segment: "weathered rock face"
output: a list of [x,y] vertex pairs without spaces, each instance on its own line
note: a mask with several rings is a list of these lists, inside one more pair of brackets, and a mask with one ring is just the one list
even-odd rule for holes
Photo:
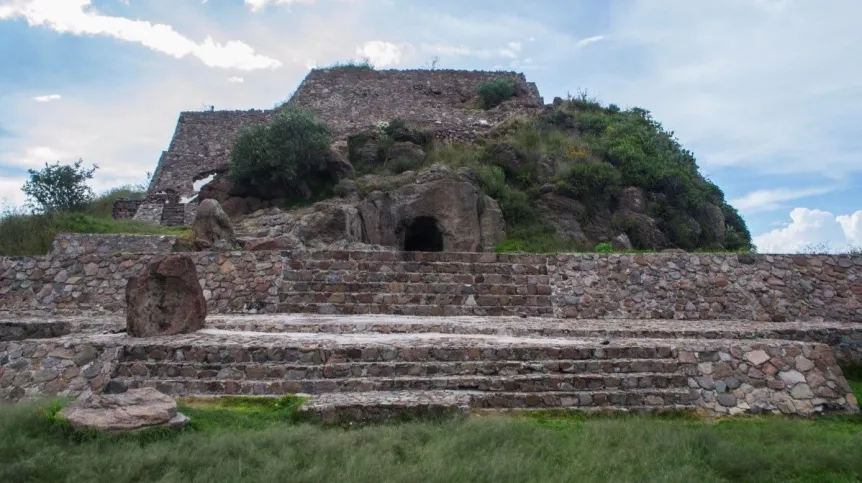
[[613,218],[613,224],[617,227],[624,230],[631,242],[634,248],[643,249],[648,248],[661,250],[668,246],[667,239],[659,227],[656,220],[644,214],[627,211],[618,211]]
[[619,210],[642,214],[646,213],[647,204],[643,190],[637,187],[629,186],[622,190],[619,197]]
[[496,240],[505,229],[500,223],[502,216],[495,216],[492,204],[485,221],[487,241],[483,239],[481,196],[477,188],[471,183],[454,179],[448,169],[439,167],[420,174],[414,184],[409,184],[387,192],[377,191],[372,193],[357,206],[364,224],[364,238],[367,243],[379,245],[403,247],[412,223],[420,219],[433,220],[442,236],[443,251],[475,252],[502,240]]
[[582,229],[580,221],[585,215],[586,209],[581,203],[573,199],[551,192],[547,192],[540,197],[537,203],[537,210],[542,219],[556,230],[557,236],[572,239],[586,246],[588,242],[587,238]]
[[119,394],[102,394],[84,393],[75,401],[60,411],[58,415],[67,420],[76,428],[92,428],[109,433],[114,433],[158,427],[180,427],[186,424],[189,419],[177,411],[177,404],[172,398],[152,388],[135,389]]
[[525,161],[511,144],[501,143],[490,146],[488,155],[491,162],[502,168],[509,174],[516,175],[525,169],[527,165]]
[[720,207],[710,203],[706,205],[706,213],[703,222],[701,226],[707,236],[707,239],[712,241],[715,245],[723,245],[725,241],[726,227],[726,222],[724,214]]
[[207,199],[201,201],[196,211],[195,219],[193,224],[194,244],[195,248],[199,250],[212,249],[218,250],[223,249],[231,250],[235,244],[235,238],[230,219],[215,199]]
[[[420,173],[406,172],[377,183],[376,176],[368,175],[359,180],[363,186],[381,186],[362,199],[355,192],[349,197],[332,199],[288,212],[272,209],[256,213],[242,219],[238,226],[247,247],[257,250],[274,248],[278,242],[270,240],[288,234],[291,246],[297,240],[299,245],[290,248],[328,248],[345,245],[383,246],[402,249],[412,225],[418,219],[432,220],[442,238],[443,249],[447,251],[471,251],[489,250],[505,239],[505,224],[502,213],[496,201],[482,194],[471,180],[473,173],[463,168],[456,178],[450,169],[438,165]],[[249,237],[266,239],[259,242]]]
[[207,310],[207,304],[199,282],[195,266],[191,257],[183,255],[172,255],[153,259],[141,273],[130,278],[126,286],[125,297],[127,305],[127,332],[134,337],[146,337],[194,332],[204,327]]

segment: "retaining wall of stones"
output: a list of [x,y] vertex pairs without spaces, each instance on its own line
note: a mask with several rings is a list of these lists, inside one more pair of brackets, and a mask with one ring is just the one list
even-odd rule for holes
[[0,385],[0,399],[17,400],[25,398],[51,396],[76,396],[87,391],[102,392],[115,372],[123,350],[122,347],[99,345],[84,343],[70,343],[57,338],[49,340],[0,342]]
[[[35,308],[119,311],[125,306],[125,286],[129,277],[141,271],[152,258],[161,254],[149,253],[115,253],[104,254],[91,253],[69,256],[0,258],[0,308],[13,309],[31,309]],[[278,252],[230,252],[220,253],[206,252],[188,254],[193,258],[210,312],[274,312],[278,303],[278,294],[283,268],[283,259]]]
[[[813,256],[660,253],[639,255],[607,255],[585,254],[550,256],[479,253],[433,253],[316,251],[308,252],[242,252],[193,254],[205,289],[211,293],[210,306],[213,311],[240,311],[252,301],[266,311],[321,313],[375,313],[413,315],[526,315],[568,318],[675,319],[741,319],[765,321],[810,320],[862,322],[862,256],[819,255]],[[24,297],[27,307],[121,309],[125,277],[144,265],[153,253],[126,253],[123,244],[93,247],[74,238],[61,238],[49,257],[0,258],[0,307],[18,305]],[[175,243],[167,237],[158,243]]]
[[740,319],[768,321],[819,319],[862,323],[862,257],[840,255],[760,255],[661,253],[633,255],[606,255],[584,254],[554,256],[549,259],[548,266],[552,274],[553,298],[556,315],[567,318],[700,319]]
[[100,234],[89,234],[61,233],[55,237],[50,254],[54,258],[72,258],[84,254],[95,254],[106,255],[118,253],[165,253],[173,251],[178,239],[174,236],[163,236],[116,234],[112,235]]

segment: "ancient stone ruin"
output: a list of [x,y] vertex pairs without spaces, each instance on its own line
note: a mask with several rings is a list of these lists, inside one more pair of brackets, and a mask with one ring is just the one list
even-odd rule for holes
[[[182,206],[187,225],[208,219],[209,224],[196,230],[207,243],[174,259],[177,250],[188,249],[188,239],[127,235],[59,235],[50,253],[44,256],[0,258],[0,398],[15,401],[44,396],[114,395],[147,388],[171,396],[309,394],[301,410],[328,421],[371,420],[430,410],[459,412],[534,409],[640,412],[692,410],[714,415],[773,413],[800,415],[858,412],[858,404],[838,364],[862,363],[862,257],[855,255],[789,255],[664,252],[632,254],[502,254],[491,250],[505,235],[500,206],[477,189],[472,170],[438,167],[402,173],[390,179],[349,180],[342,197],[291,211],[231,202],[231,187],[214,179],[207,202],[195,203],[195,181],[224,169],[235,133],[245,124],[265,121],[272,111],[182,113],[171,147],[162,155],[149,198],[140,204],[134,216],[158,210],[159,193],[174,193],[150,219],[163,219],[167,206]],[[462,139],[487,131],[514,114],[542,107],[538,92],[521,75],[441,71],[313,71],[290,101],[312,108],[341,138],[395,115],[428,124],[428,131],[443,139]],[[510,75],[519,83],[520,96],[486,112],[463,108],[478,80]],[[632,218],[646,217],[643,192],[626,189],[619,209]],[[551,190],[541,194],[546,205],[576,207]],[[227,232],[227,222],[238,243],[229,247],[216,246]],[[559,225],[575,233],[582,228],[561,215]],[[223,207],[243,213],[229,220],[217,213]],[[175,416],[169,408],[157,420],[169,423]],[[128,199],[117,211],[130,213]]]

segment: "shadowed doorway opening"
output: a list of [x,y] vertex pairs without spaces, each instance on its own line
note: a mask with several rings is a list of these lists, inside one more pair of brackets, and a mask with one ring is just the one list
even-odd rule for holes
[[442,252],[444,248],[443,241],[443,234],[438,227],[435,217],[422,216],[412,220],[407,227],[404,240],[404,251],[433,252]]

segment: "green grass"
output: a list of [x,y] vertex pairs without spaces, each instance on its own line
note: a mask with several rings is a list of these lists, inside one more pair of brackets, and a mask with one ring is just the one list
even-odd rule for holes
[[288,397],[280,399],[239,398],[183,401],[179,407],[194,422],[182,430],[154,430],[126,436],[107,436],[76,431],[52,416],[60,405],[48,405],[40,412],[37,404],[0,405],[0,481],[21,482],[85,481],[90,482],[161,481],[166,482],[317,481],[360,482],[592,482],[850,482],[862,480],[862,418],[857,416],[797,420],[772,416],[706,421],[687,414],[659,417],[562,415],[549,412],[519,416],[479,416],[352,427],[328,427],[300,422],[296,410],[302,400]]
[[48,252],[57,233],[118,234],[167,235],[186,236],[191,232],[185,227],[169,227],[130,220],[112,220],[113,202],[119,198],[142,199],[146,194],[143,186],[126,186],[107,191],[89,203],[83,213],[65,213],[32,215],[22,210],[9,209],[0,214],[0,256],[42,255]]
[[57,233],[122,234],[166,235],[183,236],[189,234],[189,229],[181,227],[170,227],[129,220],[115,220],[108,218],[101,218],[81,213],[62,213],[51,215],[33,215],[13,214],[0,218],[0,256],[42,255],[48,252]]

